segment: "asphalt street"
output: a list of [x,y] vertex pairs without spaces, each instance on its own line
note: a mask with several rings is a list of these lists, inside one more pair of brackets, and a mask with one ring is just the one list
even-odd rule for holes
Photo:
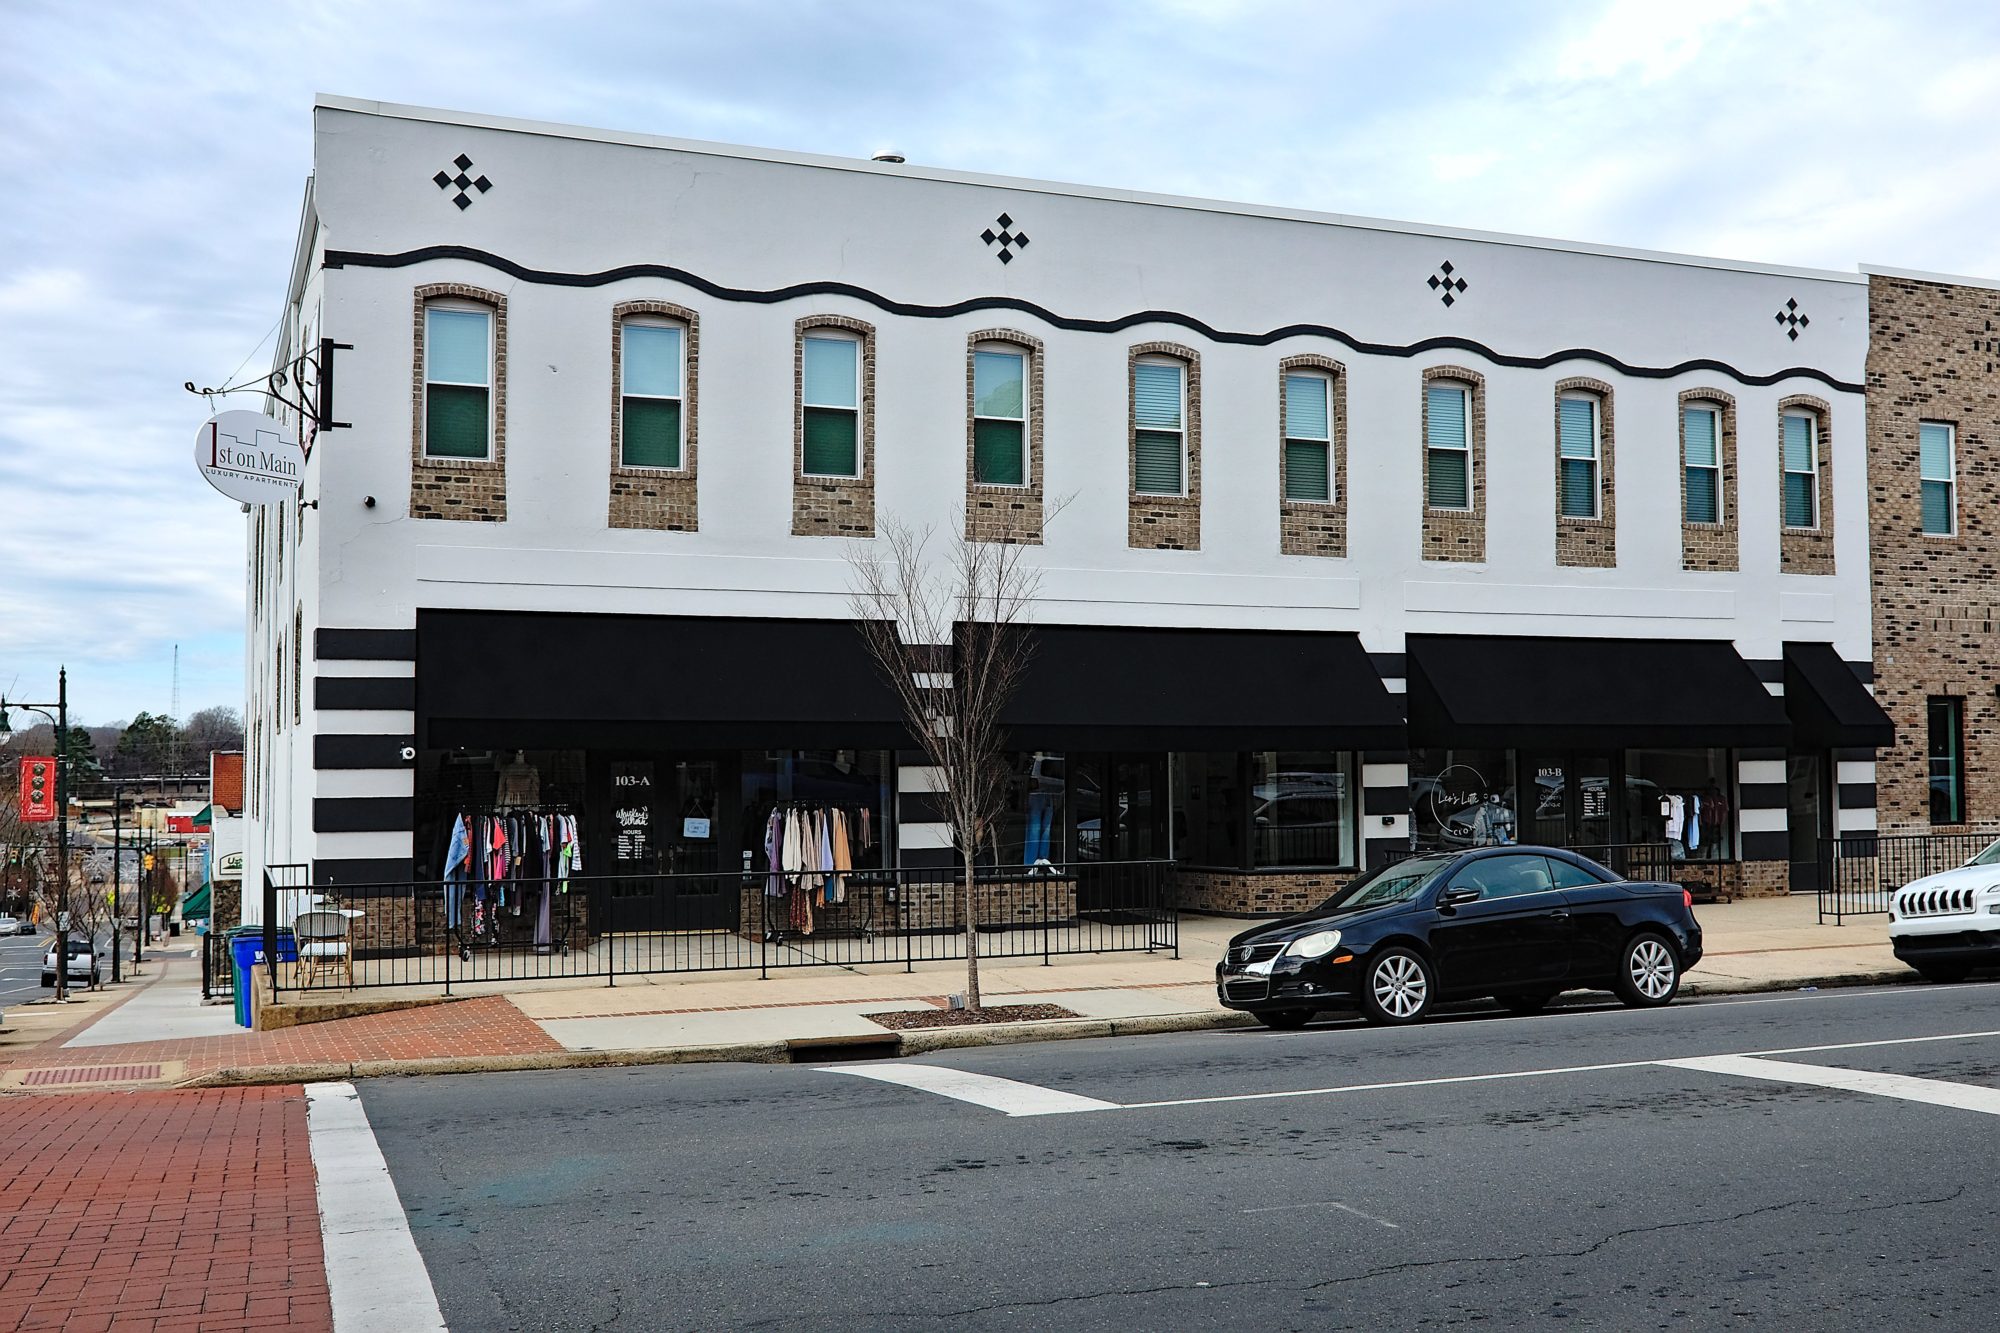
[[45,937],[38,934],[33,936],[16,936],[0,938],[0,1007],[24,1003],[40,998],[46,993],[40,984],[40,963],[45,947]]
[[1472,1009],[1405,1031],[1329,1021],[1296,1033],[1241,1031],[997,1047],[828,1067],[720,1065],[363,1081],[360,1093],[446,1320],[453,1329],[1148,1328],[1551,1327],[1643,1329],[1777,1326],[1990,1328],[2000,1244],[1992,1219],[2000,1125],[2000,985],[1969,985],[1714,999],[1645,1012],[1578,1003],[1524,1020]]

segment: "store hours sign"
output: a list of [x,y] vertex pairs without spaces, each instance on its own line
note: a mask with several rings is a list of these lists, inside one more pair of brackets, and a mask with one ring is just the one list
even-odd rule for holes
[[195,461],[204,478],[221,494],[245,504],[280,503],[298,494],[304,473],[304,456],[289,427],[261,413],[235,409],[215,415],[199,430],[195,444]]
[[649,863],[652,857],[654,776],[652,763],[616,763],[610,766],[613,807],[614,840],[614,861],[628,865]]

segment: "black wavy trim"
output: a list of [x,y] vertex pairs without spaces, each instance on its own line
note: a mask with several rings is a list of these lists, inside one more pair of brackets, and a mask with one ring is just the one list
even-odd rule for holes
[[1667,367],[1634,366],[1592,348],[1573,348],[1542,356],[1508,355],[1466,338],[1439,336],[1404,345],[1365,342],[1329,325],[1297,323],[1257,334],[1216,329],[1191,316],[1173,311],[1147,310],[1105,321],[1061,316],[1031,302],[1009,297],[980,297],[943,305],[925,305],[894,300],[865,288],[842,282],[809,282],[766,291],[727,287],[682,269],[660,264],[632,264],[593,273],[565,273],[534,269],[474,247],[438,245],[392,254],[328,250],[323,267],[399,268],[436,260],[458,259],[474,262],[541,286],[597,287],[633,278],[665,278],[724,300],[757,304],[775,304],[807,296],[832,295],[854,298],[890,314],[919,318],[945,318],[985,310],[1009,310],[1029,314],[1051,326],[1071,331],[1113,333],[1139,325],[1164,324],[1187,328],[1216,343],[1265,346],[1293,336],[1328,338],[1360,354],[1408,358],[1443,349],[1469,351],[1498,366],[1541,369],[1566,361],[1591,361],[1635,378],[1665,379],[1696,371],[1712,371],[1747,386],[1767,386],[1795,378],[1815,380],[1841,392],[1863,393],[1863,384],[1840,381],[1813,367],[1793,367],[1768,375],[1751,375],[1712,358],[1693,359]]

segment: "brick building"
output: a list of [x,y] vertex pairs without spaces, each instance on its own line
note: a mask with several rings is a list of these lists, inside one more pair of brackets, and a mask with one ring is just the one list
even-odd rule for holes
[[1878,815],[1883,832],[1961,831],[2000,824],[2000,789],[1985,777],[2000,770],[2000,661],[1994,647],[2000,611],[2000,375],[2000,282],[1870,267],[1867,432],[1877,698],[1896,724],[1895,744],[1879,752],[1876,771]]

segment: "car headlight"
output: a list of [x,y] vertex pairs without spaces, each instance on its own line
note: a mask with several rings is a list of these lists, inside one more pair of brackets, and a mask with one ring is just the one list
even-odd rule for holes
[[1312,959],[1323,957],[1338,947],[1342,933],[1336,929],[1316,932],[1292,941],[1286,950],[1287,954]]

